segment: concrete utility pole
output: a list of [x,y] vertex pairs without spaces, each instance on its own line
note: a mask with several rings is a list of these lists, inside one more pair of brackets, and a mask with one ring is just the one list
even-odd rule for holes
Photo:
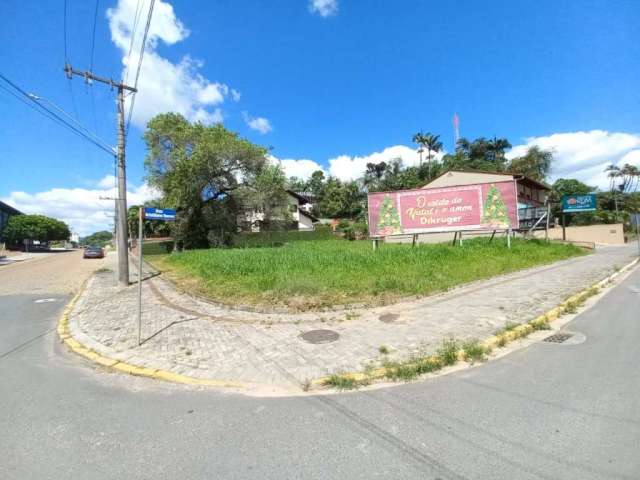
[[137,89],[113,80],[97,76],[89,71],[80,71],[72,68],[69,64],[65,64],[64,70],[69,80],[74,75],[83,77],[87,83],[97,81],[109,85],[118,89],[117,107],[118,111],[117,152],[115,152],[117,157],[117,175],[118,185],[117,208],[117,224],[116,228],[117,240],[118,262],[118,277],[120,286],[129,286],[128,236],[126,189],[125,137],[124,102],[124,89],[134,93],[138,91]]

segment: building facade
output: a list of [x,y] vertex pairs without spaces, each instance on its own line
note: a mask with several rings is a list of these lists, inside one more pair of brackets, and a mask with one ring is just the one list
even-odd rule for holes
[[0,243],[4,242],[3,238],[2,233],[8,221],[11,216],[23,214],[20,211],[1,201],[0,202]]
[[[287,189],[287,206],[293,220],[292,229],[303,230],[314,230],[314,224],[319,220],[312,215],[307,207],[311,201],[303,195]],[[260,232],[260,225],[264,219],[264,214],[262,211],[248,210],[238,217],[238,222],[242,230],[256,232]]]

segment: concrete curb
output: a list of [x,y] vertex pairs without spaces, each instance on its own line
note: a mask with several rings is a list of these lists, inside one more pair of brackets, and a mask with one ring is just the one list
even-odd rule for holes
[[138,366],[112,358],[103,355],[87,347],[72,336],[69,327],[69,317],[78,299],[85,290],[88,280],[83,283],[78,292],[66,306],[58,322],[57,333],[61,340],[70,350],[86,359],[99,365],[117,372],[180,384],[199,386],[222,387],[238,389],[244,389],[249,387],[245,383],[210,379],[201,379],[187,376],[164,370]]
[[[88,284],[88,279],[81,287],[78,292],[66,306],[58,322],[57,332],[62,342],[73,352],[101,366],[117,372],[180,384],[199,386],[219,387],[245,390],[252,386],[247,383],[212,379],[201,379],[180,374],[165,370],[139,366],[105,356],[87,347],[72,336],[69,327],[69,317],[76,303]],[[535,330],[531,323],[556,320],[567,308],[572,303],[583,301],[590,296],[592,289],[602,287],[638,263],[640,258],[637,258],[619,270],[591,286],[570,297],[557,306],[532,320],[503,334],[508,342],[527,335]],[[343,373],[339,375],[358,381],[367,380],[374,380],[384,378],[386,370],[382,367],[365,374],[360,372]],[[325,376],[312,381],[310,386],[317,388],[325,387],[330,376]],[[493,336],[486,339],[481,343],[486,347],[495,348],[499,340],[499,336]],[[458,351],[458,360],[465,360],[464,352]]]
[[[524,323],[500,335],[494,335],[480,342],[486,349],[492,350],[498,346],[501,338],[506,342],[499,346],[503,347],[508,343],[520,338],[525,337],[536,330],[534,324],[548,323],[552,322],[560,317],[568,308],[571,304],[581,303],[588,298],[592,296],[593,289],[598,289],[603,287],[620,275],[624,273],[640,262],[640,258],[636,258],[612,274],[575,294],[568,298],[560,304],[535,318]],[[385,367],[382,367],[371,370],[367,374],[360,372],[347,372],[339,374],[340,377],[347,378],[356,382],[379,380],[385,378],[387,371]],[[331,375],[312,380],[311,385],[316,388],[326,387]],[[458,361],[465,361],[466,358],[464,350],[459,350],[457,354]],[[440,359],[434,355],[423,360],[429,361],[436,361]]]

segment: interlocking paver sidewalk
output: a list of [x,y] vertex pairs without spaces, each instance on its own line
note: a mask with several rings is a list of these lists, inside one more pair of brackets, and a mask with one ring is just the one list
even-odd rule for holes
[[[508,321],[523,322],[542,314],[574,293],[591,285],[637,257],[635,246],[600,247],[592,254],[471,284],[446,293],[377,308],[301,314],[271,314],[233,310],[179,293],[172,284],[157,276],[143,280],[142,346],[137,346],[137,287],[119,288],[112,272],[95,274],[71,312],[69,324],[72,335],[84,344],[102,354],[137,365],[166,370],[198,378],[233,381],[268,386],[281,391],[298,390],[307,381],[335,372],[360,370],[370,362],[380,360],[379,347],[385,344],[398,359],[420,351],[433,351],[445,337],[483,338],[491,335]],[[333,343],[311,344],[300,339],[300,334],[314,329],[330,329],[339,333],[339,339]],[[106,260],[115,271],[115,256],[110,255]]]

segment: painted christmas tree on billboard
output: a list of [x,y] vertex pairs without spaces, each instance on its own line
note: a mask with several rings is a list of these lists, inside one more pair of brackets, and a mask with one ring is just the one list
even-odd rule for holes
[[400,217],[398,210],[396,208],[390,195],[385,195],[384,199],[379,210],[379,217],[377,226],[379,235],[390,235],[397,234],[402,232]]
[[488,224],[493,227],[500,227],[505,228],[509,227],[509,219],[507,209],[500,192],[493,183],[489,189],[483,205],[483,211],[482,224]]

